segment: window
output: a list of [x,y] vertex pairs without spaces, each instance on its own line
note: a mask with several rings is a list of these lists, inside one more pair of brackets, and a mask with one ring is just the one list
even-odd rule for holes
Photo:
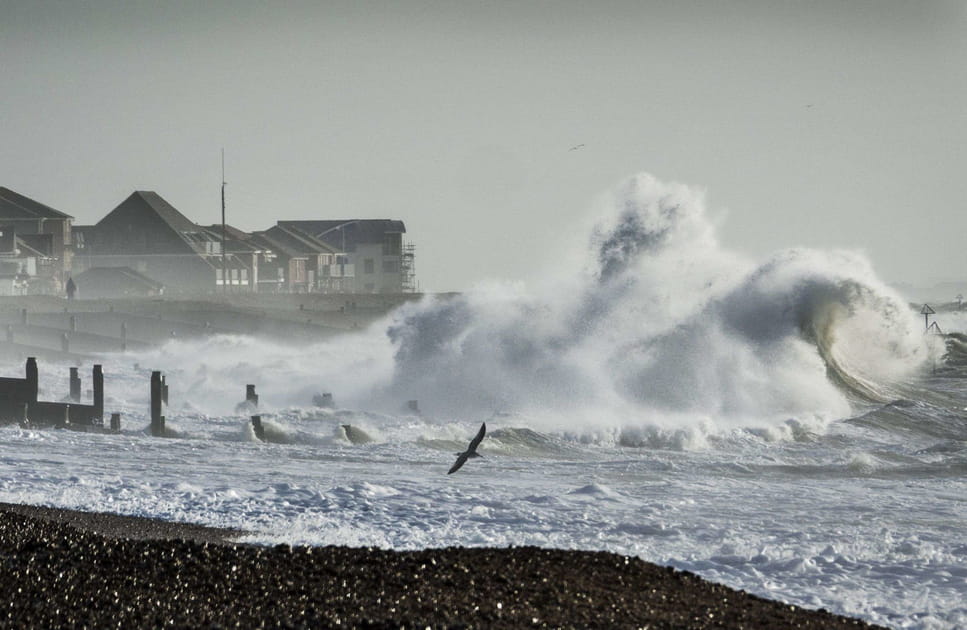
[[248,284],[248,271],[246,268],[242,268],[244,269],[241,269],[241,280],[242,284]]
[[364,273],[369,274],[374,274],[374,259],[368,258],[364,260]]
[[401,251],[401,245],[402,235],[398,233],[385,233],[383,236],[382,251],[383,255],[400,255]]

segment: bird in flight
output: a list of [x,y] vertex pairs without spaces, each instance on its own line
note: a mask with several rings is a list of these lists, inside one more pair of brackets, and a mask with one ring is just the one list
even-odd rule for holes
[[580,149],[584,147],[585,145],[584,143],[573,146],[567,151],[572,151]]
[[458,456],[454,464],[452,465],[447,474],[451,474],[460,469],[469,458],[482,457],[476,450],[486,434],[486,424],[483,422],[476,436],[471,441],[466,451],[457,454]]

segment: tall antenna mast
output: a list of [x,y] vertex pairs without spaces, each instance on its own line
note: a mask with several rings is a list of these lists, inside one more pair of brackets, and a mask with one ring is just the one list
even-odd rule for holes
[[225,177],[225,167],[224,148],[222,148],[222,173],[221,196],[221,243],[222,265],[222,276],[224,291],[228,293],[228,281],[229,283],[226,255],[226,219],[225,188],[226,184]]

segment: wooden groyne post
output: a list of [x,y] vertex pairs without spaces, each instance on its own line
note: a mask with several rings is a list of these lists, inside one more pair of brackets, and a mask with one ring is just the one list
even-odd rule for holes
[[69,400],[74,403],[79,403],[81,400],[81,381],[78,375],[78,367],[70,367],[69,394]]
[[9,418],[20,418],[25,425],[65,427],[86,431],[98,431],[103,429],[104,383],[102,365],[93,365],[93,404],[89,405],[81,404],[81,384],[77,368],[70,368],[70,392],[65,402],[38,401],[38,368],[36,358],[30,357],[26,362],[24,378],[0,378],[0,417]]
[[27,394],[28,402],[37,402],[38,398],[39,384],[39,375],[36,357],[28,357],[25,368],[25,377],[27,389]]
[[264,427],[262,423],[260,414],[251,416],[251,421],[253,428],[254,433],[257,438],[262,441],[265,441],[265,432]]
[[155,437],[163,437],[165,433],[165,419],[162,413],[162,376],[160,371],[153,371],[151,375],[151,404],[150,408],[151,426],[151,434]]
[[93,407],[94,417],[101,423],[103,423],[104,407],[104,382],[103,369],[101,364],[95,364],[92,371],[93,391]]

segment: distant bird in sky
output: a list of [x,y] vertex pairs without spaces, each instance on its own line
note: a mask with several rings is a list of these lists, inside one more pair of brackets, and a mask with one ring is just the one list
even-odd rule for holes
[[574,151],[582,148],[586,146],[585,145],[584,143],[573,146],[567,151]]
[[486,424],[483,422],[476,436],[471,441],[466,451],[457,454],[457,459],[450,469],[447,474],[451,474],[460,469],[469,458],[482,457],[475,451],[485,436],[486,430]]

